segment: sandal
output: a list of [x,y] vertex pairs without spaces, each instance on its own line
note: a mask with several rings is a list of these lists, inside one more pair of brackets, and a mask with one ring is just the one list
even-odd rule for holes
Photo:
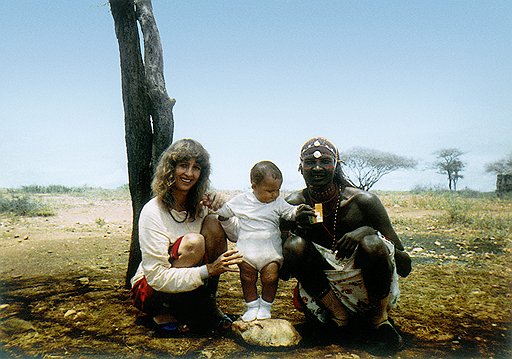
[[158,324],[153,321],[154,324],[153,327],[156,336],[162,338],[166,338],[177,337],[186,333],[190,331],[187,325],[181,324],[177,322],[171,322]]
[[400,350],[403,346],[403,340],[401,336],[397,331],[389,320],[386,320],[378,325],[373,329],[373,333],[372,338],[375,345],[381,349],[384,349],[392,352],[396,352]]
[[222,316],[218,318],[214,329],[215,333],[220,334],[221,334],[225,333],[231,329],[231,326],[233,322],[233,319],[229,316],[225,314],[222,315]]

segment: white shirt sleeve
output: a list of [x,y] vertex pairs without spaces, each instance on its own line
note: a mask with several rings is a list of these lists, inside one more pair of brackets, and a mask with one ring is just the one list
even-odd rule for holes
[[142,210],[139,222],[139,234],[142,257],[141,267],[148,283],[154,290],[170,293],[185,292],[193,290],[204,284],[201,278],[202,267],[180,268],[173,268],[169,262],[168,247],[171,242],[157,206],[152,206]]
[[218,215],[227,218],[229,218],[234,216],[234,213],[230,205],[230,203],[229,201],[225,203],[217,212]]
[[238,219],[235,215],[230,205],[230,202],[228,201],[217,211],[218,215],[228,219],[224,221],[220,221],[221,225],[225,231],[226,235],[231,242],[236,242],[238,238],[239,232],[239,223]]
[[283,199],[285,198],[279,197],[276,201],[278,202],[279,208],[280,216],[286,220],[291,221],[295,220],[297,212],[298,206],[295,206],[290,204]]
[[239,219],[236,217],[232,217],[227,220],[223,221],[220,221],[221,225],[224,230],[226,234],[226,235],[231,242],[235,242],[238,240],[239,232]]

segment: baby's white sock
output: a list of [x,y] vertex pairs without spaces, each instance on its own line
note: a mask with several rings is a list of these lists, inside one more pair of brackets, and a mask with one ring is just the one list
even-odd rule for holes
[[247,308],[246,312],[242,315],[241,319],[247,322],[255,320],[257,316],[260,304],[260,302],[259,298],[253,301],[245,303]]
[[257,319],[270,319],[271,317],[271,307],[273,303],[274,302],[268,302],[260,298],[259,309],[257,313]]

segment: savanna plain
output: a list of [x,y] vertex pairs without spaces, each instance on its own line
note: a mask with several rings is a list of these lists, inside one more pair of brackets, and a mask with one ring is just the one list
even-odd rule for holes
[[[381,356],[367,349],[363,340],[343,341],[317,331],[304,323],[304,315],[292,305],[292,291],[296,281],[281,281],[273,310],[273,317],[290,320],[303,336],[302,342],[295,348],[271,350],[247,346],[231,335],[184,336],[179,338],[160,338],[143,324],[141,313],[131,306],[129,292],[124,285],[130,242],[132,215],[130,198],[126,187],[113,190],[56,186],[30,186],[17,189],[0,189],[0,358],[88,358],[145,358],[168,357],[203,358],[370,358]],[[390,357],[405,358],[512,358],[511,324],[512,320],[512,197],[468,191],[451,192],[428,190],[409,192],[376,192],[387,209],[393,224],[413,262],[413,271],[408,277],[400,279],[401,295],[398,307],[391,315],[405,342],[404,349]],[[218,296],[218,304],[226,313],[240,315],[244,309],[238,276],[232,272],[222,275]],[[227,198],[234,193],[226,191]]]

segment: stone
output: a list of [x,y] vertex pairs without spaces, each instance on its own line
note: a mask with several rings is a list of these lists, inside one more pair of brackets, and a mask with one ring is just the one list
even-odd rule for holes
[[69,311],[68,309],[64,315],[65,318],[69,316],[77,313],[76,310],[70,309]]
[[89,284],[90,281],[88,277],[82,277],[78,279],[78,282],[83,285],[85,285]]
[[250,345],[265,347],[292,347],[297,345],[302,339],[300,335],[289,321],[282,319],[275,319],[257,320],[249,322],[245,322],[239,319],[232,324],[232,329],[237,336],[246,343]]
[[35,329],[31,322],[25,321],[25,320],[13,317],[6,320],[0,323],[0,330],[10,335],[14,334],[18,334],[30,331],[35,331]]

